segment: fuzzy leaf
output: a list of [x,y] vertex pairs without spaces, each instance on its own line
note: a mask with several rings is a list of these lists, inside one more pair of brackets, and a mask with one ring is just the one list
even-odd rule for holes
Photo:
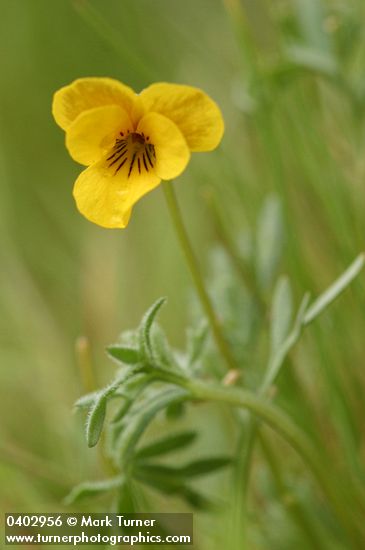
[[265,290],[269,288],[272,283],[277,271],[282,252],[284,240],[284,231],[282,215],[282,209],[280,201],[275,195],[270,195],[266,200],[261,211],[258,224],[256,243],[256,269],[259,285]]
[[129,365],[137,364],[140,359],[139,354],[137,349],[130,346],[126,346],[118,344],[114,344],[106,348],[108,354],[119,362]]
[[353,281],[356,278],[363,268],[365,263],[365,254],[360,254],[341,276],[324,292],[321,294],[307,310],[303,321],[306,325],[310,323],[326,309]]
[[134,453],[134,450],[140,438],[149,424],[159,411],[164,409],[170,404],[174,402],[184,401],[187,397],[187,393],[183,390],[179,389],[165,389],[160,391],[132,417],[126,428],[122,434],[117,451],[119,456],[117,458],[123,465],[130,460]]
[[95,391],[84,395],[85,396],[81,396],[74,404],[74,407],[80,409],[89,409],[95,402],[95,401],[99,395],[99,391]]
[[292,311],[293,309],[291,289],[288,277],[280,277],[276,286],[274,292],[271,316],[271,352],[272,354],[276,352],[287,336],[289,331],[292,318]]
[[98,393],[93,405],[90,409],[86,424],[86,437],[88,446],[92,447],[96,445],[100,437],[103,427],[106,412],[106,408],[108,400],[115,395],[120,386],[132,377],[139,372],[139,368],[135,366],[131,366],[126,369],[109,385]]
[[179,449],[191,444],[196,438],[197,433],[192,431],[188,431],[178,434],[173,434],[152,443],[143,447],[137,451],[135,455],[137,459],[144,459],[169,453],[177,449]]
[[123,478],[120,476],[112,478],[98,481],[84,482],[80,484],[73,488],[69,494],[65,497],[64,502],[67,505],[69,505],[79,501],[85,498],[96,496],[100,494],[108,492],[112,490],[121,486],[123,482]]
[[153,352],[152,348],[151,343],[150,331],[157,314],[162,306],[166,302],[166,298],[162,297],[155,302],[146,313],[143,318],[140,325],[138,333],[139,339],[140,351],[143,358],[149,359],[153,356]]
[[168,367],[172,367],[175,363],[175,359],[171,348],[169,344],[165,333],[158,323],[154,323],[153,328],[151,331],[151,346],[153,349],[157,362]]
[[112,424],[120,424],[120,423],[138,397],[154,378],[154,377],[149,374],[144,374],[135,376],[131,381],[131,385],[127,382],[125,386],[126,393],[124,402],[116,413],[112,420]]
[[94,405],[90,410],[87,420],[86,427],[86,435],[87,443],[89,447],[94,447],[97,443],[100,437],[103,427],[106,411],[107,398],[105,394],[101,394],[97,399],[94,404]]

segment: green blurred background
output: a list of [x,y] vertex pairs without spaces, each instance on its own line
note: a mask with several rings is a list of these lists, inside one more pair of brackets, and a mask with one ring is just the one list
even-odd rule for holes
[[[77,213],[71,193],[74,181],[81,168],[70,159],[64,147],[64,136],[51,117],[52,94],[60,87],[81,76],[111,76],[138,90],[155,81],[179,82],[201,87],[221,105],[226,123],[226,133],[221,146],[211,154],[196,154],[176,185],[184,217],[206,276],[211,272],[208,249],[218,238],[208,195],[217,201],[225,232],[249,264],[255,265],[254,233],[259,212],[268,193],[277,193],[283,206],[286,240],[280,271],[290,274],[298,300],[307,288],[315,295],[331,282],[364,247],[365,103],[365,4],[360,0],[183,0],[78,0],[0,0],[1,13],[0,212],[0,277],[1,415],[0,480],[3,511],[61,511],[61,499],[73,483],[100,475],[97,451],[86,449],[81,418],[71,415],[73,401],[85,391],[74,344],[81,335],[89,339],[91,360],[99,383],[109,380],[114,370],[104,353],[105,346],[115,340],[121,330],[135,326],[148,306],[162,294],[170,299],[161,319],[173,344],[180,347],[184,342],[191,282],[175,240],[161,190],[154,191],[137,204],[127,230],[105,230],[86,221]],[[322,443],[337,464],[364,481],[364,444],[363,421],[365,411],[364,276],[310,331],[295,356],[293,373],[303,397],[292,396],[292,380],[282,380],[281,402],[307,430],[318,429]],[[277,509],[266,508],[263,496],[262,512],[268,520],[252,548],[291,548],[294,539]],[[208,412],[199,416],[205,451],[215,446],[214,431],[221,421]],[[275,540],[275,529],[282,524],[288,539]],[[262,351],[253,349],[252,366],[257,365]],[[202,548],[213,548],[208,536],[202,535]],[[178,501],[166,502],[166,508],[181,509]],[[230,435],[220,436],[220,444],[230,444]]]

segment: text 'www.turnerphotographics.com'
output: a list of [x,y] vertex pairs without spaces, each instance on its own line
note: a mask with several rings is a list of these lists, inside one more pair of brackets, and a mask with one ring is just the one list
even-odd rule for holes
[[92,544],[127,545],[171,544],[178,545],[193,545],[193,514],[84,514],[80,513],[70,514],[17,514],[7,513],[5,517],[5,545],[40,545],[44,544],[53,545],[88,545]]

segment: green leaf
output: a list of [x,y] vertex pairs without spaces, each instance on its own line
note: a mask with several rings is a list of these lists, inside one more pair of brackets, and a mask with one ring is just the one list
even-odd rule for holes
[[169,420],[175,420],[180,418],[184,415],[186,407],[184,402],[176,402],[178,403],[173,403],[167,407],[165,411],[166,417]]
[[206,511],[214,509],[216,507],[213,501],[212,501],[203,495],[189,487],[185,486],[179,493],[187,502],[192,507],[197,510]]
[[179,468],[179,474],[185,477],[196,477],[206,475],[221,469],[227,466],[232,463],[232,458],[224,456],[222,457],[218,457],[198,460],[190,463],[184,466]]
[[304,317],[309,301],[309,295],[307,292],[303,298],[298,311],[293,327],[288,335],[278,348],[275,353],[270,356],[265,376],[262,384],[260,388],[260,393],[264,393],[276,379],[284,363],[286,357],[291,348],[294,346],[300,336],[303,327]]
[[108,400],[115,395],[120,386],[134,376],[139,373],[140,369],[134,365],[125,370],[109,385],[98,393],[93,405],[90,409],[86,424],[86,437],[88,446],[92,447],[96,445],[100,437],[102,431],[106,413],[106,409]]
[[359,274],[363,268],[365,263],[365,254],[361,253],[348,268],[325,292],[321,294],[307,310],[303,321],[306,326],[317,317],[345,290]]
[[229,457],[223,456],[225,457],[219,457],[197,460],[185,465],[176,467],[158,464],[138,463],[135,467],[136,471],[143,472],[147,472],[154,476],[162,476],[169,477],[176,480],[181,479],[204,476],[223,468],[232,463],[232,459]]
[[282,217],[282,208],[279,198],[274,195],[270,195],[266,200],[261,211],[258,224],[256,243],[256,255],[255,259],[257,276],[260,287],[265,290],[269,288],[273,281],[277,271],[282,254],[284,239],[284,229]]
[[173,402],[185,401],[189,395],[185,390],[175,389],[164,389],[155,394],[151,399],[132,416],[126,428],[122,433],[117,450],[117,460],[123,465],[127,463],[134,454],[134,450],[140,438],[149,424],[159,411],[164,409]]
[[280,277],[274,291],[273,301],[271,315],[271,353],[274,354],[276,352],[287,336],[289,331],[293,312],[292,294],[289,279],[286,277]]
[[115,489],[121,487],[123,483],[123,478],[120,476],[113,478],[97,481],[84,482],[80,484],[73,488],[69,494],[65,497],[64,502],[67,505],[69,505],[79,501],[85,498],[97,496]]
[[184,485],[183,479],[177,475],[175,469],[172,467],[161,465],[137,464],[136,462],[133,466],[133,477],[138,480],[151,486],[166,494],[172,494],[179,493],[182,489]]
[[151,345],[156,359],[159,363],[168,367],[173,367],[176,362],[174,357],[173,352],[169,344],[165,333],[158,323],[154,323],[153,327],[151,331]]
[[140,511],[140,507],[141,496],[140,494],[141,488],[128,477],[128,479],[125,479],[123,483],[119,489],[116,494],[116,501],[112,510],[117,513],[137,513]]
[[187,431],[182,433],[170,435],[143,447],[137,451],[135,455],[137,459],[144,459],[152,457],[166,454],[178,449],[185,447],[191,444],[195,439],[197,434],[193,431]]
[[95,401],[99,395],[100,391],[96,391],[83,395],[85,396],[81,396],[74,404],[74,407],[80,409],[89,409],[95,402]]
[[105,394],[101,394],[96,400],[93,406],[90,410],[87,420],[86,427],[86,435],[87,443],[89,447],[94,447],[97,443],[100,437],[102,431],[106,413],[107,396]]
[[153,352],[151,344],[151,335],[150,337],[151,328],[158,312],[163,305],[166,301],[166,297],[162,297],[155,302],[146,313],[143,318],[138,331],[140,350],[142,357],[148,360],[153,357]]
[[150,383],[154,379],[153,375],[143,373],[136,376],[124,385],[125,395],[124,394],[125,399],[113,418],[111,423],[115,424],[119,423],[128,412],[132,405],[143,391]]
[[138,349],[134,348],[130,346],[126,346],[119,344],[114,344],[106,348],[107,352],[110,356],[118,361],[123,363],[129,365],[137,364],[140,359]]
[[212,502],[196,491],[187,486],[182,478],[176,477],[174,469],[162,466],[157,468],[137,468],[132,472],[135,479],[157,490],[161,493],[168,495],[178,495],[194,508],[198,510],[204,510],[211,509],[213,506]]

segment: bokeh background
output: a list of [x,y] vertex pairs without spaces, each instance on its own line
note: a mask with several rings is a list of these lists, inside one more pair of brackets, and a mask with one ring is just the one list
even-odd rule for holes
[[[155,81],[179,82],[201,87],[219,103],[225,116],[226,132],[220,148],[212,153],[194,155],[189,168],[175,184],[188,229],[205,275],[209,278],[213,269],[209,249],[217,243],[217,220],[211,206],[211,197],[218,206],[224,233],[250,265],[256,264],[254,234],[261,208],[269,193],[275,193],[282,206],[285,236],[280,271],[289,274],[298,301],[307,288],[315,295],[334,279],[364,247],[365,208],[365,4],[360,0],[113,0],[0,0],[1,13],[0,160],[0,345],[1,349],[0,464],[1,507],[5,511],[63,511],[62,499],[74,482],[97,478],[102,473],[97,451],[87,449],[83,436],[83,419],[72,415],[72,404],[85,390],[80,361],[80,336],[88,338],[90,359],[98,383],[105,383],[115,370],[103,351],[114,340],[121,330],[136,326],[145,309],[162,294],[170,301],[160,317],[173,345],[182,347],[189,318],[190,279],[177,245],[161,190],[156,190],[137,204],[127,230],[104,230],[86,221],[77,212],[70,192],[80,168],[70,159],[64,147],[64,136],[51,117],[52,94],[60,87],[81,76],[112,76],[139,90]],[[281,381],[281,402],[308,431],[319,430],[321,442],[337,464],[364,481],[364,444],[363,421],[365,411],[364,276],[308,333],[296,352],[291,375]],[[281,506],[266,503],[264,489],[256,503],[266,528],[255,518],[253,526],[259,533],[250,548],[281,548],[313,548],[291,531]],[[218,440],[221,446],[233,444],[229,426],[209,408],[196,419],[203,433],[201,446],[208,454]],[[257,367],[263,350],[254,348],[246,363]],[[201,548],[214,548],[206,531],[201,536]],[[158,505],[180,511],[181,505],[173,499]],[[100,504],[86,504],[91,509],[100,509]]]

